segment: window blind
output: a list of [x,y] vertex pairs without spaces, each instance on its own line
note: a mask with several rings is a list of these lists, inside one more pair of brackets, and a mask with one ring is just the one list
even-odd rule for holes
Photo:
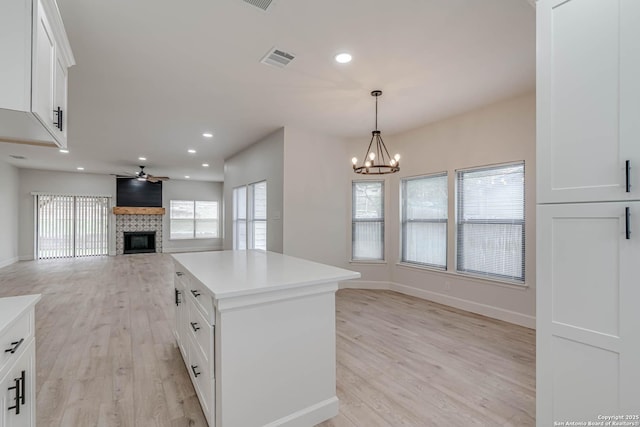
[[458,203],[457,226],[457,271],[513,281],[524,282],[525,276],[525,222],[524,189],[524,162],[519,163],[467,170],[457,172]]
[[247,221],[247,208],[246,204],[247,200],[246,186],[242,186],[233,189],[233,249],[242,250],[246,249],[247,237],[246,229]]
[[250,214],[251,218],[250,220],[251,224],[249,240],[249,248],[267,250],[267,185],[266,181],[259,182],[249,185],[250,204],[251,208]]
[[412,263],[444,269],[447,267],[447,239],[448,205],[447,173],[435,175],[403,179],[401,184],[402,198],[402,253],[401,258],[402,262]]
[[352,185],[352,260],[384,260],[384,181],[354,181]]
[[170,239],[191,239],[214,238],[218,237],[219,224],[218,223],[218,201],[212,201],[174,200],[170,200]]
[[108,255],[109,203],[109,197],[95,196],[45,195],[39,194],[35,196],[37,211],[37,229],[36,250],[38,259]]

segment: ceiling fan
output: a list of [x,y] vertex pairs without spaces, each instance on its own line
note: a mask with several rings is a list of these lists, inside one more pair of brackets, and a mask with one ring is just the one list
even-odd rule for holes
[[149,174],[144,171],[144,166],[140,165],[140,171],[132,175],[116,175],[117,178],[134,178],[140,181],[145,181],[153,183],[156,183],[161,181],[165,181],[170,179],[169,177],[161,176],[154,176]]

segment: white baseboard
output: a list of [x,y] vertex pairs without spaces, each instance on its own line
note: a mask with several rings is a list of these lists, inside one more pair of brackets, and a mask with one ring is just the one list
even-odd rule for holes
[[522,326],[532,329],[536,329],[536,320],[534,316],[526,315],[497,307],[471,301],[448,295],[426,290],[391,282],[363,281],[353,280],[339,283],[340,289],[392,290],[393,291],[449,306],[470,312]]
[[16,257],[9,258],[4,260],[0,260],[0,268],[2,268],[13,264],[19,261],[19,257],[16,256]]
[[339,282],[339,289],[357,289],[380,290],[390,290],[393,284],[389,282],[376,281],[350,280],[349,281]]
[[30,261],[34,260],[34,256],[32,255],[20,255],[19,257],[19,261]]
[[196,247],[174,248],[163,248],[162,253],[175,253],[194,252],[215,251],[219,251],[223,250],[222,245],[211,247]]
[[456,308],[522,326],[535,330],[536,324],[535,317],[496,307],[435,292],[416,288],[404,285],[393,283],[391,289],[392,290],[408,295],[424,299]]

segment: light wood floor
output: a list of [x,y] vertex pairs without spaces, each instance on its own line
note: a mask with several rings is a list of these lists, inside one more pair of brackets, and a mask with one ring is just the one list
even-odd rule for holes
[[[37,425],[48,427],[88,427],[205,426],[205,420],[171,332],[173,321],[173,279],[170,255],[135,255],[126,256],[18,263],[0,270],[0,297],[33,293],[44,294],[36,309],[37,368]],[[535,409],[535,335],[534,331],[391,292],[381,291],[342,290],[337,293],[337,372],[340,415],[321,425],[325,427],[426,426],[533,426]]]

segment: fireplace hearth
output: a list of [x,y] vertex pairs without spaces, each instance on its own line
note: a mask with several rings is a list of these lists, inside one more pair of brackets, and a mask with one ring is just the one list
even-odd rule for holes
[[151,253],[155,253],[156,249],[155,245],[156,239],[156,231],[144,231],[142,232],[124,232],[124,248],[123,253],[126,254]]

